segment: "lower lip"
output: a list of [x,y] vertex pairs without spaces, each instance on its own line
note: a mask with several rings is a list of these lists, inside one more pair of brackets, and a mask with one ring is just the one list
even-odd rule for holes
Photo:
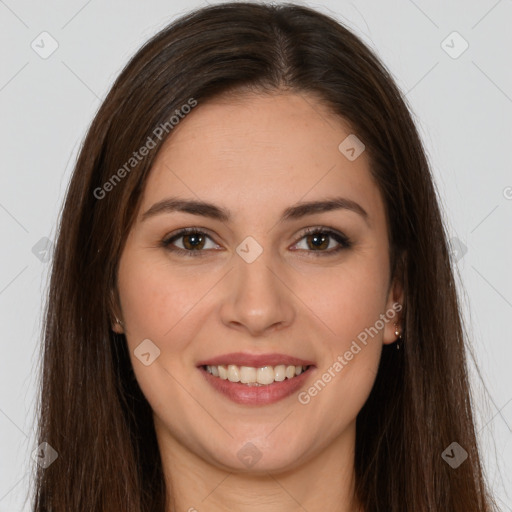
[[291,379],[286,378],[284,381],[272,383],[268,385],[252,386],[240,383],[236,383],[213,376],[202,367],[198,367],[207,381],[216,390],[235,402],[240,404],[257,405],[265,405],[274,403],[289,396],[300,389],[311,374],[314,367],[310,366],[307,370]]

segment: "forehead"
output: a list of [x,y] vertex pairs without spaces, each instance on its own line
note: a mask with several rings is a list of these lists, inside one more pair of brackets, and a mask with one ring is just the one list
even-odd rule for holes
[[270,95],[250,95],[232,100],[222,98],[198,104],[173,130],[158,154],[148,178],[141,210],[170,195],[205,200],[221,205],[236,213],[257,215],[258,211],[275,209],[281,211],[292,203],[315,200],[329,196],[345,196],[360,203],[372,218],[383,216],[383,206],[378,188],[370,174],[370,160],[364,151],[354,160],[349,160],[338,146],[352,134],[349,124],[330,112],[311,95],[286,93]]

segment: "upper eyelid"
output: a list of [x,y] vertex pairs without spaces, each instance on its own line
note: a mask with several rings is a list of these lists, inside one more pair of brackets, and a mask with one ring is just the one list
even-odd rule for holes
[[163,239],[164,243],[174,239],[178,239],[192,233],[199,233],[203,234],[207,236],[216,243],[214,239],[214,236],[210,234],[208,230],[204,228],[197,228],[191,227],[193,228],[184,228],[177,230],[177,231],[164,236]]

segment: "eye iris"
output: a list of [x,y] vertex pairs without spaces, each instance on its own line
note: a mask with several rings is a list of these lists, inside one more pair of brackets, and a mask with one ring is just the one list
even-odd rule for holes
[[[203,248],[205,239],[204,238],[204,237],[197,233],[192,233],[194,234],[189,234],[183,235],[183,244],[185,248],[190,250],[199,248]],[[191,241],[192,242],[187,243],[187,239]]]
[[[307,237],[308,241],[313,239],[313,247],[317,249],[320,248],[327,248],[329,244],[328,243],[329,236],[324,234],[314,234]],[[326,240],[328,242],[325,244]]]

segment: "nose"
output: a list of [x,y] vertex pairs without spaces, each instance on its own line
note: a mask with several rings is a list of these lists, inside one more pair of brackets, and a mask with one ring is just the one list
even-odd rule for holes
[[227,277],[224,290],[223,301],[220,311],[222,322],[228,327],[249,333],[252,337],[261,337],[273,331],[284,329],[292,324],[296,315],[296,302],[290,285],[284,272],[283,267],[271,262],[266,251],[264,251],[255,261],[248,263],[241,257],[235,256],[234,268]]

